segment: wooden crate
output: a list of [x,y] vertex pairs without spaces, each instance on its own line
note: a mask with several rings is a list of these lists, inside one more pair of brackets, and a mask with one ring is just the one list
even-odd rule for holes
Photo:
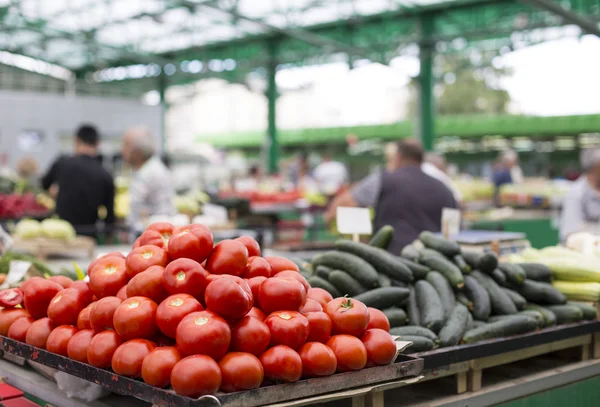
[[96,243],[94,239],[84,236],[76,236],[73,240],[67,241],[55,239],[43,238],[24,239],[16,237],[13,241],[12,248],[15,250],[25,252],[33,255],[43,260],[52,255],[66,256],[70,257],[74,255],[83,253],[90,259],[94,258]]

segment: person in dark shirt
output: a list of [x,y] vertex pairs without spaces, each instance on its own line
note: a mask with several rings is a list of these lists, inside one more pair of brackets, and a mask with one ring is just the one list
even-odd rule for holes
[[103,206],[106,210],[105,224],[110,225],[114,224],[114,201],[115,189],[112,177],[103,167],[98,157],[99,134],[93,126],[83,125],[78,130],[74,138],[75,148],[75,153],[73,157],[62,156],[54,163],[42,180],[43,189],[55,190],[56,196],[56,212],[59,217],[70,222],[75,228],[79,234],[94,235],[96,230],[96,224],[99,218],[98,209]]

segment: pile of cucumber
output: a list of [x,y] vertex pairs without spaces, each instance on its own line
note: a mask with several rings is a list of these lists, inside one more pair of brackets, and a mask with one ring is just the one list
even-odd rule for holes
[[348,295],[384,312],[389,318],[392,334],[413,342],[412,350],[416,352],[429,350],[437,347],[450,346],[529,332],[549,326],[597,318],[595,307],[584,303],[568,302],[565,296],[551,285],[552,272],[545,265],[531,263],[515,264],[499,262],[495,254],[461,250],[457,243],[428,232],[421,233],[418,241],[404,248],[399,257],[385,251],[395,230],[387,225],[376,233],[368,244],[343,240],[336,242],[336,250],[317,255],[312,261],[312,274],[307,278],[311,286],[325,289],[335,297]]

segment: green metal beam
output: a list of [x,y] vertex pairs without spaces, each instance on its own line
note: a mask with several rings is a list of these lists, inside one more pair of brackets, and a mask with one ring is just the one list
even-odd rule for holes
[[267,89],[268,111],[268,123],[266,144],[268,153],[268,159],[267,168],[270,174],[274,174],[278,172],[279,167],[278,163],[279,153],[279,145],[277,135],[276,112],[277,89],[276,80],[276,76],[278,45],[275,41],[268,44],[268,49],[270,60],[267,66]]
[[565,22],[579,26],[584,32],[600,37],[600,29],[597,23],[577,13],[563,7],[559,4],[551,0],[520,0],[525,3],[530,4],[541,9],[549,11],[563,18]]
[[435,139],[435,107],[434,94],[433,57],[435,45],[431,38],[434,34],[434,14],[425,14],[420,17],[419,23],[420,35],[421,39],[419,44],[420,48],[419,54],[420,66],[420,71],[418,79],[419,87],[419,99],[418,135],[426,152],[433,150]]

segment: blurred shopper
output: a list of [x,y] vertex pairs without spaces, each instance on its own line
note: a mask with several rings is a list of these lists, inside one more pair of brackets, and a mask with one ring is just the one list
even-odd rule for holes
[[115,189],[112,177],[103,167],[98,157],[98,148],[100,137],[95,127],[90,125],[83,125],[77,130],[74,140],[75,155],[71,157],[63,156],[53,163],[48,172],[42,179],[42,185],[44,189],[53,190],[56,197],[56,212],[61,218],[70,222],[79,234],[94,235],[96,231],[96,224],[99,220],[98,211],[103,206],[106,210],[105,224],[114,225],[114,201]]
[[146,128],[133,128],[126,131],[124,135],[122,149],[122,159],[131,166],[134,172],[130,186],[130,193],[131,207],[127,223],[134,234],[140,233],[145,227],[144,223],[145,219],[151,216],[163,215],[170,216],[176,213],[173,201],[175,194],[170,172],[161,159],[156,150],[156,143],[151,133]]
[[428,175],[442,182],[452,193],[457,203],[462,201],[462,196],[447,173],[447,162],[441,155],[434,153],[427,153],[425,156],[425,161],[421,166],[422,171]]
[[451,191],[440,181],[426,174],[421,168],[423,161],[423,150],[420,143],[415,140],[403,140],[398,143],[394,160],[390,171],[374,173],[364,179],[350,190],[334,199],[324,217],[328,221],[335,219],[337,206],[358,206],[375,208],[374,230],[386,225],[392,225],[396,231],[388,249],[392,253],[399,253],[402,248],[416,239],[421,231],[427,230],[435,232],[441,231],[441,216],[443,208],[456,208],[457,204]]
[[569,235],[578,232],[588,232],[596,235],[600,235],[600,148],[584,150],[581,155],[581,164],[583,172],[582,176],[574,183],[564,199],[562,209],[560,221],[560,232],[561,240],[565,241]]
[[331,155],[327,154],[323,156],[323,160],[314,170],[313,175],[322,193],[326,195],[333,195],[338,192],[341,188],[345,186],[348,181],[348,172],[344,164],[332,159]]
[[521,168],[519,165],[519,158],[517,153],[513,150],[508,150],[502,153],[501,159],[506,167],[509,169],[511,178],[511,183],[518,184],[523,183],[524,179],[523,173]]

